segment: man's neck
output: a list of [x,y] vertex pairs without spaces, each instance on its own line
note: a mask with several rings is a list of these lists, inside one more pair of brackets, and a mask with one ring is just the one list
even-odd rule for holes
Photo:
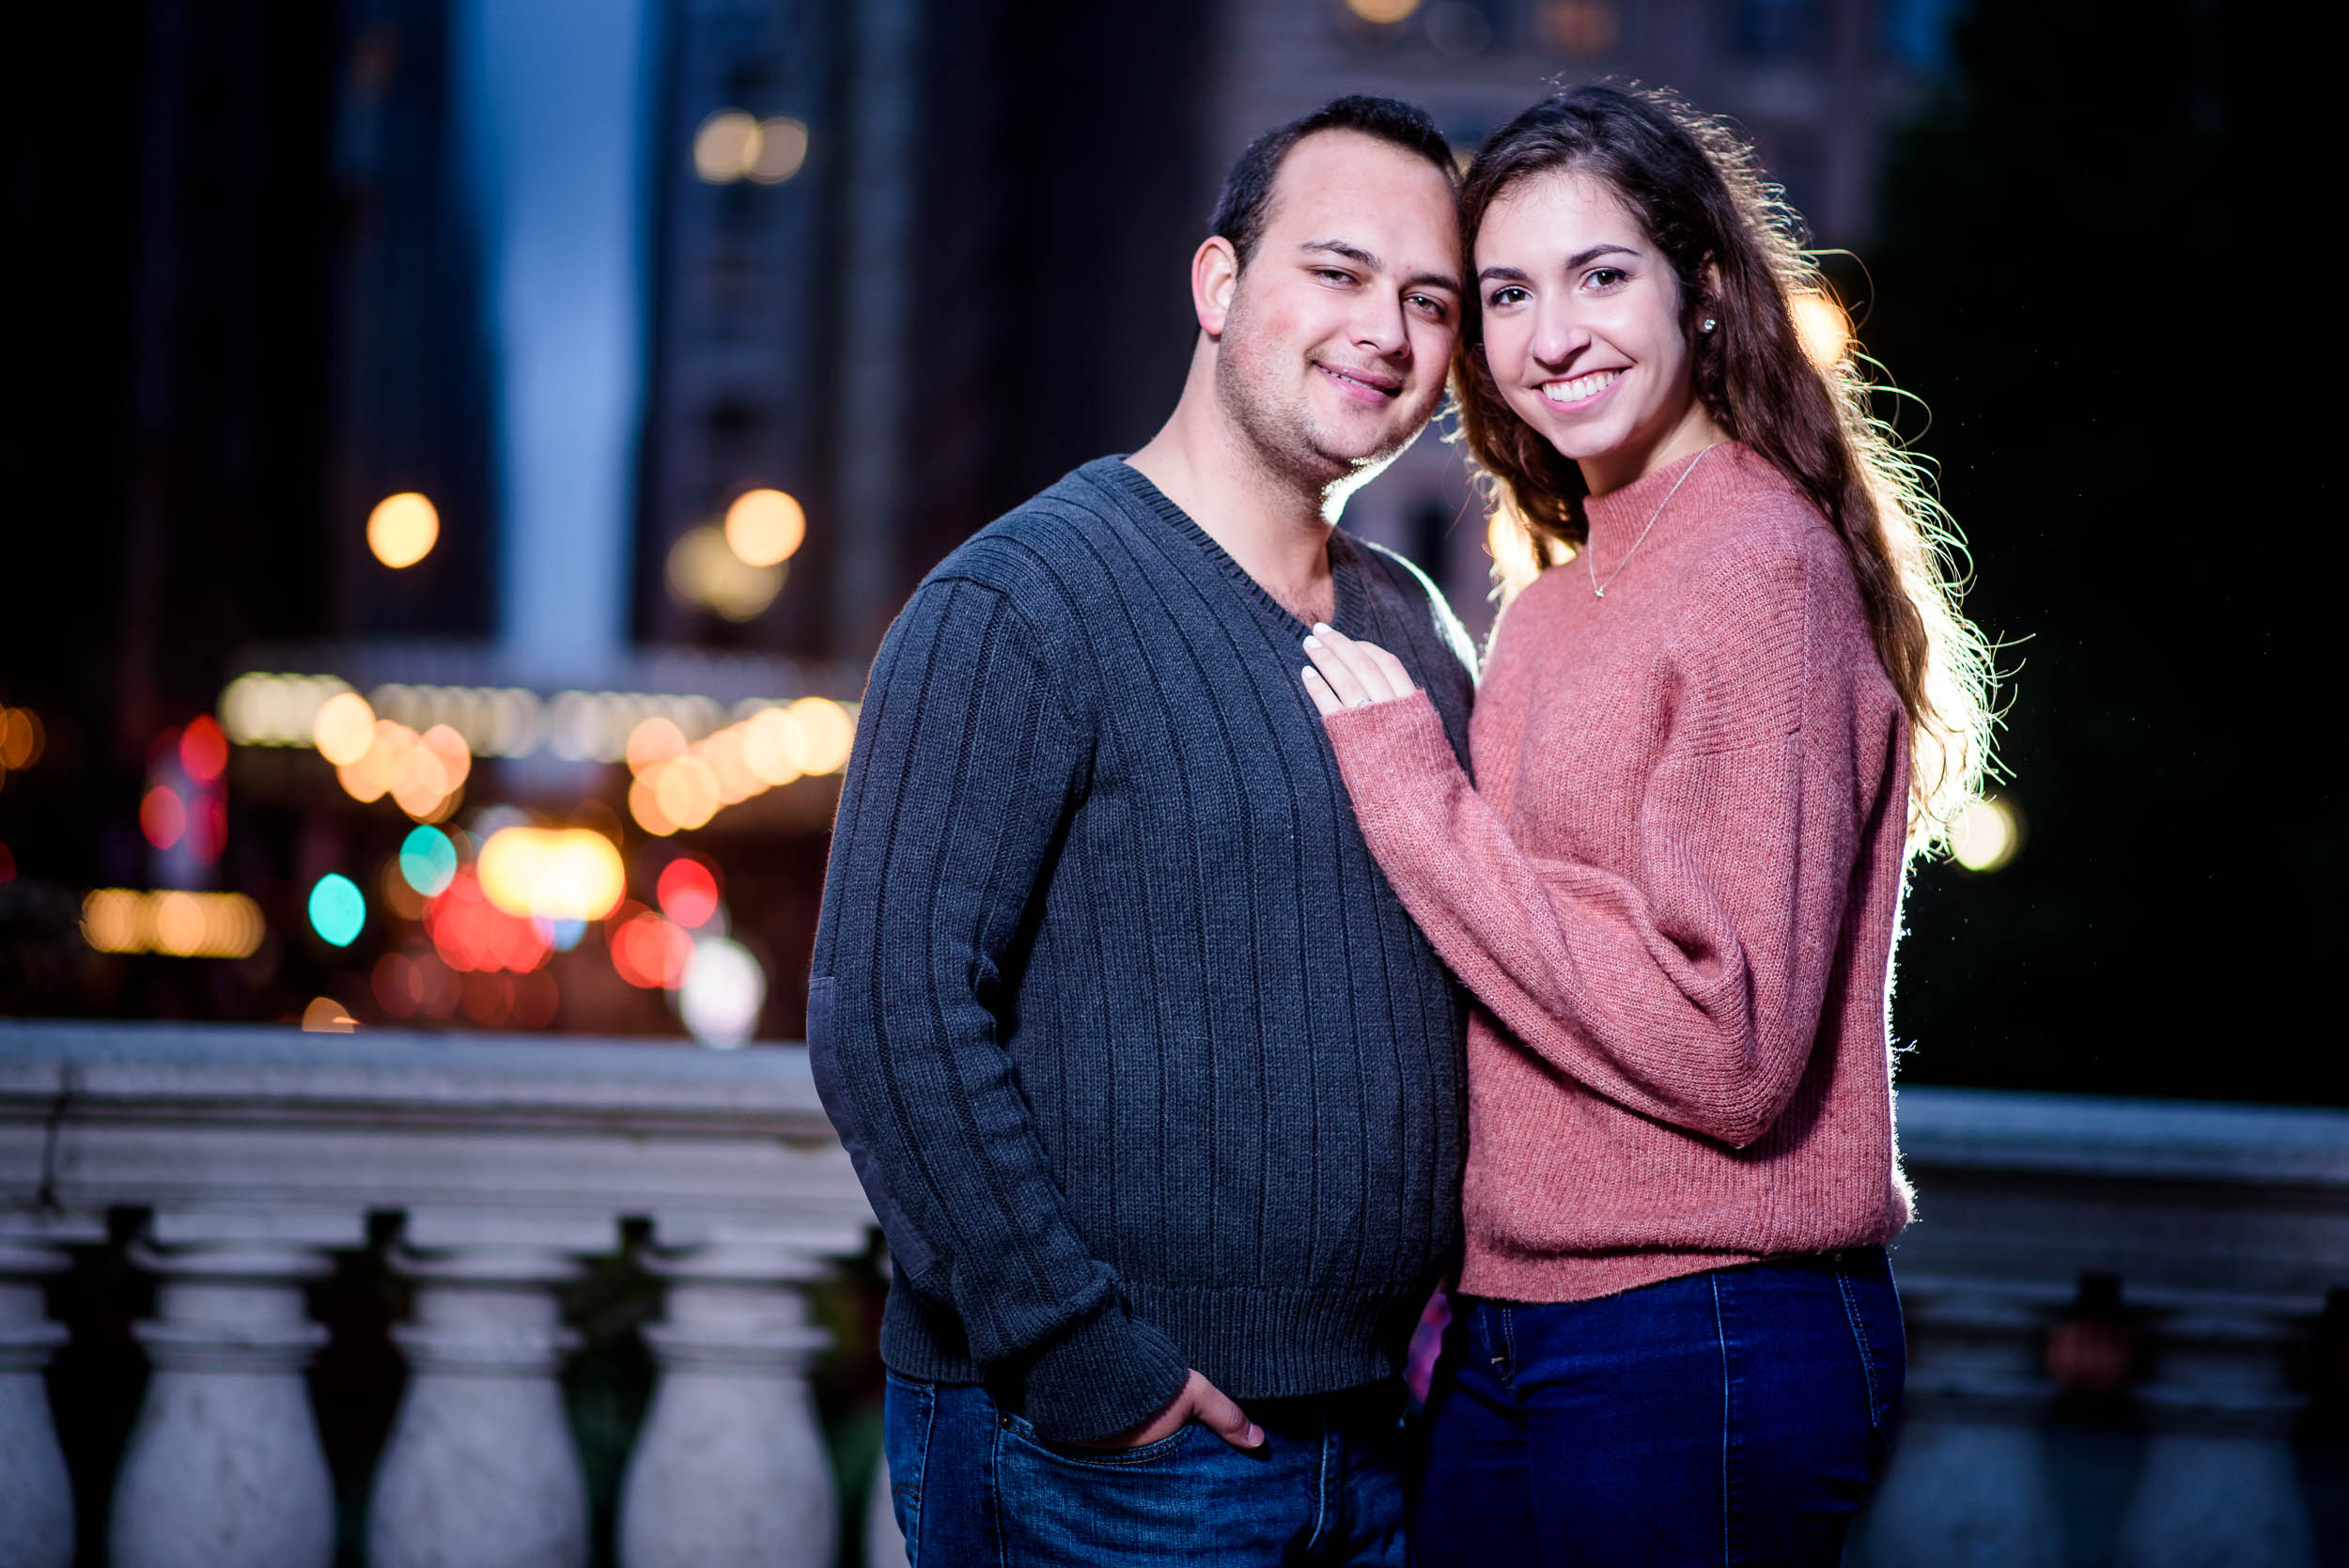
[[1268,465],[1215,405],[1210,387],[1203,399],[1191,384],[1166,427],[1127,460],[1188,514],[1249,576],[1294,614],[1309,624],[1333,618],[1335,602],[1327,549],[1333,524],[1329,492]]

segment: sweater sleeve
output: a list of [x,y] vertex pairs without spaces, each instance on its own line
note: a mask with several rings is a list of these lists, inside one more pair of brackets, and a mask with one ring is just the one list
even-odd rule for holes
[[1797,559],[1720,575],[1667,649],[1672,715],[1662,752],[1634,803],[1628,863],[1615,871],[1517,842],[1460,769],[1423,695],[1333,714],[1327,723],[1368,843],[1405,906],[1462,980],[1518,1041],[1587,1087],[1639,1112],[1742,1147],[1763,1137],[1790,1099],[1808,1061],[1838,946],[1859,834],[1848,724],[1831,717],[1850,703],[1850,673],[1817,658],[1819,605]]
[[879,1218],[903,1283],[958,1317],[973,1357],[1022,1385],[1027,1417],[1049,1436],[1080,1440],[1106,1436],[1145,1421],[1174,1398],[1189,1373],[1184,1357],[1165,1335],[1128,1315],[1114,1270],[1094,1256],[1071,1221],[999,1033],[1001,960],[1020,931],[1051,846],[1081,789],[1090,750],[1011,605],[995,589],[950,578],[925,585],[892,628],[873,669],[837,817],[810,986],[808,1040],[818,1089]]

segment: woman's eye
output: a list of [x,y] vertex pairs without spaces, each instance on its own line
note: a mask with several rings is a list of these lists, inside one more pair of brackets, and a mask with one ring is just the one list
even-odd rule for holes
[[1517,286],[1507,286],[1497,290],[1489,297],[1488,304],[1496,308],[1518,303],[1530,297],[1527,290]]
[[1610,287],[1623,281],[1626,274],[1619,269],[1608,268],[1598,268],[1588,274],[1587,281],[1595,287],[1602,288]]

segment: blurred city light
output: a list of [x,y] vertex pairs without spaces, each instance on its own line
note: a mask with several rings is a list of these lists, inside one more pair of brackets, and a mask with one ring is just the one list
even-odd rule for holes
[[631,737],[630,762],[637,775],[629,793],[630,813],[645,831],[659,837],[705,826],[720,810],[806,775],[832,774],[846,766],[853,746],[855,720],[850,707],[823,698],[806,697],[781,708],[766,706],[671,755],[667,732],[640,731]]
[[625,894],[626,872],[618,851],[608,837],[590,830],[516,826],[498,829],[484,844],[475,865],[481,888],[490,903],[507,914],[549,922],[599,920],[615,908]]
[[187,725],[179,737],[179,751],[181,767],[194,782],[205,784],[217,784],[226,769],[228,754],[226,738],[219,724],[210,715],[200,715]]
[[1362,21],[1377,25],[1390,25],[1405,21],[1419,10],[1422,0],[1346,0],[1346,8]]
[[697,928],[708,922],[718,909],[719,887],[713,872],[699,861],[680,857],[664,867],[657,882],[657,898],[662,911],[684,927]]
[[[664,718],[689,744],[716,731],[728,722],[727,707],[705,694],[568,691],[545,698],[521,688],[383,684],[363,697],[336,675],[251,672],[235,677],[223,691],[218,706],[219,722],[231,743],[249,746],[316,746],[321,726],[332,731],[345,753],[355,744],[360,754],[375,743],[377,721],[388,719],[419,735],[444,724],[464,740],[469,756],[522,757],[545,748],[562,760],[613,763],[626,760],[629,738],[648,718]],[[777,698],[749,698],[733,706],[738,720],[770,707]],[[342,694],[354,699],[328,717],[325,708]],[[717,536],[720,553],[734,560],[732,547]]]
[[329,996],[318,996],[305,1008],[301,1020],[301,1029],[306,1032],[353,1032],[357,1027],[356,1020],[343,1004]]
[[686,737],[675,722],[663,716],[656,715],[643,721],[630,731],[625,749],[625,760],[631,772],[641,774],[683,753],[689,745]]
[[799,502],[787,493],[774,489],[753,489],[735,500],[728,507],[722,528],[726,541],[739,561],[755,567],[777,566],[789,558],[805,539],[806,517]]
[[803,166],[809,147],[809,130],[803,122],[788,116],[772,116],[758,122],[758,143],[743,175],[752,181],[763,184],[778,184],[788,180]]
[[324,760],[339,768],[358,763],[375,743],[377,718],[371,705],[355,691],[346,691],[326,699],[318,708],[312,725],[312,741]]
[[1544,25],[1551,40],[1567,54],[1582,58],[1605,54],[1612,50],[1620,39],[1621,23],[1616,5],[1610,0],[1551,0],[1545,9]]
[[767,980],[757,959],[740,944],[724,937],[706,936],[694,941],[678,993],[679,1014],[690,1033],[701,1043],[718,1048],[733,1048],[748,1041],[754,1032],[766,997]]
[[142,799],[139,813],[140,830],[151,846],[159,850],[168,850],[178,844],[187,827],[187,815],[180,794],[170,786],[159,784],[149,788]]
[[444,893],[428,902],[425,917],[426,930],[443,962],[459,972],[528,971],[544,965],[552,952],[552,943],[533,920],[504,911],[490,901],[481,885],[475,865],[461,866]]
[[0,706],[0,772],[27,769],[38,760],[45,745],[45,731],[39,717],[28,709]]
[[393,683],[377,687],[368,696],[375,711],[422,732],[444,724],[459,733],[474,755],[517,757],[532,753],[541,742],[544,723],[543,706],[535,693],[521,688],[446,687]]
[[149,893],[117,887],[91,891],[84,897],[82,928],[86,942],[96,951],[121,954],[154,953],[174,956],[242,959],[257,951],[265,936],[265,923],[257,904],[244,894],[168,890]]
[[696,173],[706,183],[724,184],[745,179],[763,184],[778,184],[789,179],[803,166],[809,147],[809,130],[803,122],[788,116],[773,116],[760,120],[742,111],[730,108],[711,114],[702,123],[693,139],[692,153]]
[[307,902],[307,912],[312,927],[323,940],[335,947],[347,947],[357,939],[364,925],[366,908],[364,895],[354,882],[339,873],[330,873],[314,884]]
[[1836,300],[1815,292],[1794,295],[1790,304],[1798,338],[1806,357],[1820,369],[1829,369],[1844,358],[1853,344],[1849,318]]
[[610,955],[615,973],[629,985],[644,989],[676,989],[682,982],[692,956],[693,939],[683,927],[640,906],[625,905],[607,927]]
[[801,761],[802,771],[810,775],[831,774],[845,768],[851,755],[855,734],[855,720],[848,706],[821,698],[806,697],[790,704],[786,711],[800,727],[803,739]]
[[771,707],[763,709],[743,724],[743,756],[746,766],[763,783],[770,787],[789,784],[806,772],[805,759],[809,751],[808,739],[797,718],[786,708]]
[[429,552],[438,539],[439,524],[438,511],[428,498],[417,492],[399,492],[382,499],[371,511],[366,523],[366,537],[371,551],[384,566],[397,569],[414,565]]
[[1964,868],[1978,873],[1996,871],[2012,862],[2021,846],[2023,823],[2018,809],[2003,796],[1986,796],[1964,810],[1952,825],[1950,836],[1951,856]]
[[398,871],[406,885],[419,894],[428,897],[443,893],[457,873],[459,862],[456,848],[448,835],[434,826],[421,825],[412,830],[403,841],[397,858]]
[[689,530],[677,538],[667,556],[666,578],[674,595],[683,604],[705,608],[730,621],[748,621],[765,610],[782,589],[786,574],[782,565],[754,566],[737,554],[722,528],[706,525]]
[[729,109],[711,114],[703,121],[694,137],[692,153],[696,173],[707,183],[729,183],[746,177],[758,163],[763,136],[759,122],[744,111]]
[[16,867],[13,855],[5,843],[0,843],[0,885],[5,885],[14,879],[16,873]]
[[237,745],[268,746],[314,746],[317,719],[322,706],[334,696],[350,691],[348,683],[333,675],[255,672],[236,676],[222,692],[218,709],[220,721],[229,739]]

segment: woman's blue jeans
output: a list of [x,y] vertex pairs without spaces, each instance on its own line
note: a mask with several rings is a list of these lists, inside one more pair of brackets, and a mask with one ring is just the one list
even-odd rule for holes
[[1680,1568],[1724,1564],[1835,1568],[1846,1530],[1881,1474],[1900,1405],[1906,1360],[1901,1312],[1883,1249],[1873,1247],[1715,1270],[1584,1302],[1532,1305],[1460,1297],[1429,1394],[1428,1467],[1413,1533],[1417,1560],[1427,1567]]

